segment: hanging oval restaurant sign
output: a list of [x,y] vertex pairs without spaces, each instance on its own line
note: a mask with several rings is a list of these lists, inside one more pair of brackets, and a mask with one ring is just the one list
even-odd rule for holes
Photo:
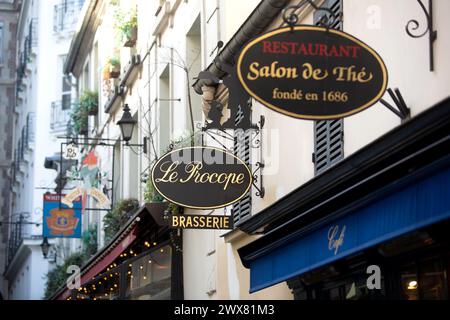
[[316,120],[326,120],[340,118],[354,114],[367,108],[376,103],[383,95],[386,89],[388,80],[386,67],[380,56],[371,48],[361,41],[343,31],[312,26],[296,26],[278,29],[267,33],[253,40],[246,45],[241,52],[237,64],[237,74],[242,85],[249,94],[264,105],[283,114],[297,118]]
[[175,150],[166,154],[160,158],[152,168],[151,177],[155,189],[167,200],[180,206],[197,209],[213,209],[228,206],[238,201],[248,193],[252,183],[252,175],[248,166],[240,159],[224,150],[211,147],[189,147]]

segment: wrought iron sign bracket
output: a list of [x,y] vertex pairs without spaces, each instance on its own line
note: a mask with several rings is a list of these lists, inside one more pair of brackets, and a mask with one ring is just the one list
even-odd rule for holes
[[[256,162],[255,167],[256,165],[256,169],[252,172],[253,180],[253,186],[256,190],[255,195],[261,198],[264,198],[265,193],[265,189],[263,185],[263,178],[262,171],[265,166],[264,162]],[[258,170],[259,172],[259,177],[258,174]]]
[[433,13],[433,0],[428,0],[428,11],[421,0],[417,0],[426,17],[427,29],[423,33],[417,34],[413,34],[413,31],[415,31],[419,28],[420,24],[417,20],[413,19],[409,20],[405,28],[407,34],[411,37],[416,39],[421,38],[428,33],[430,67],[430,71],[433,72],[434,70],[434,43],[437,39],[437,32],[434,28]]
[[332,28],[333,24],[341,19],[340,16],[335,14],[331,9],[317,6],[314,1],[310,0],[304,0],[299,3],[295,5],[290,5],[283,9],[282,14],[283,21],[289,26],[293,28],[298,24],[299,18],[297,11],[306,5],[311,5],[315,10],[319,11],[323,11],[326,13],[317,24],[326,28],[327,30]]
[[[255,137],[251,139],[250,146],[255,149],[259,149],[259,157],[261,160],[255,163],[255,169],[252,174],[253,180],[253,186],[256,190],[255,195],[263,199],[265,194],[265,189],[263,185],[263,177],[262,172],[265,166],[263,161],[262,146],[262,130],[264,126],[265,122],[265,116],[261,115],[257,125],[256,124],[257,129],[255,132]],[[259,171],[259,176],[258,174]]]
[[390,88],[386,90],[389,94],[396,107],[396,108],[389,103],[385,100],[384,99],[380,99],[380,103],[381,103],[400,118],[403,121],[409,118],[410,116],[410,110],[406,104],[398,88],[396,88],[393,90]]

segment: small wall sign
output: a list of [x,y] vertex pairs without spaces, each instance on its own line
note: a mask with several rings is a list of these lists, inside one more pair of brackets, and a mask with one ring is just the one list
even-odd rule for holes
[[78,159],[80,153],[79,149],[76,145],[72,143],[73,144],[68,144],[64,146],[63,152],[62,154],[65,159],[73,160]]
[[229,216],[205,215],[172,215],[170,218],[170,228],[187,229],[233,229],[233,219]]
[[296,26],[277,29],[262,35],[251,41],[241,51],[237,64],[237,71],[239,80],[246,91],[254,98],[271,109],[286,115],[297,118],[315,120],[325,120],[341,118],[357,113],[375,104],[383,95],[387,87],[388,77],[386,66],[379,55],[371,48],[360,40],[342,31],[313,26]]
[[74,199],[72,209],[65,205],[60,206],[60,199],[65,195],[55,194],[44,194],[43,199],[43,236],[51,238],[81,238],[81,197]]
[[248,193],[252,184],[252,175],[250,169],[243,161],[227,151],[212,147],[192,147],[174,150],[161,157],[152,168],[151,178],[156,190],[167,200],[184,207],[198,209],[213,209],[228,206],[238,201]]

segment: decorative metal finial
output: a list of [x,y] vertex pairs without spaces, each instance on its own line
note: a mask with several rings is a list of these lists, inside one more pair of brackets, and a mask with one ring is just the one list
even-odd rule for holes
[[283,21],[287,24],[292,28],[298,23],[299,19],[297,12],[300,9],[305,5],[310,4],[315,10],[320,11],[326,12],[327,14],[323,16],[321,20],[319,21],[319,25],[324,27],[328,29],[332,28],[335,23],[340,20],[340,17],[335,14],[331,9],[317,6],[312,0],[304,0],[299,3],[295,5],[290,5],[283,9],[282,14]]
[[416,19],[412,19],[408,21],[407,25],[405,27],[406,33],[411,37],[416,39],[425,36],[428,32],[429,36],[429,43],[430,65],[430,71],[434,71],[434,49],[433,44],[437,39],[437,32],[434,28],[433,17],[433,1],[429,0],[428,7],[428,11],[421,0],[417,0],[426,17],[427,26],[426,30],[422,33],[418,34],[414,34],[414,31],[419,30],[420,24]]

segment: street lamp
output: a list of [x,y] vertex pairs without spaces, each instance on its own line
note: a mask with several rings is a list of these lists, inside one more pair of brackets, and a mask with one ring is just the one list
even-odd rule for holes
[[122,135],[122,139],[128,144],[132,137],[134,128],[137,122],[132,116],[128,104],[125,104],[124,108],[123,109],[123,115],[122,117],[117,123],[120,127]]
[[49,253],[50,245],[48,241],[48,239],[49,238],[45,237],[44,236],[43,241],[40,246],[41,247],[44,258],[45,259],[47,259],[48,253]]

